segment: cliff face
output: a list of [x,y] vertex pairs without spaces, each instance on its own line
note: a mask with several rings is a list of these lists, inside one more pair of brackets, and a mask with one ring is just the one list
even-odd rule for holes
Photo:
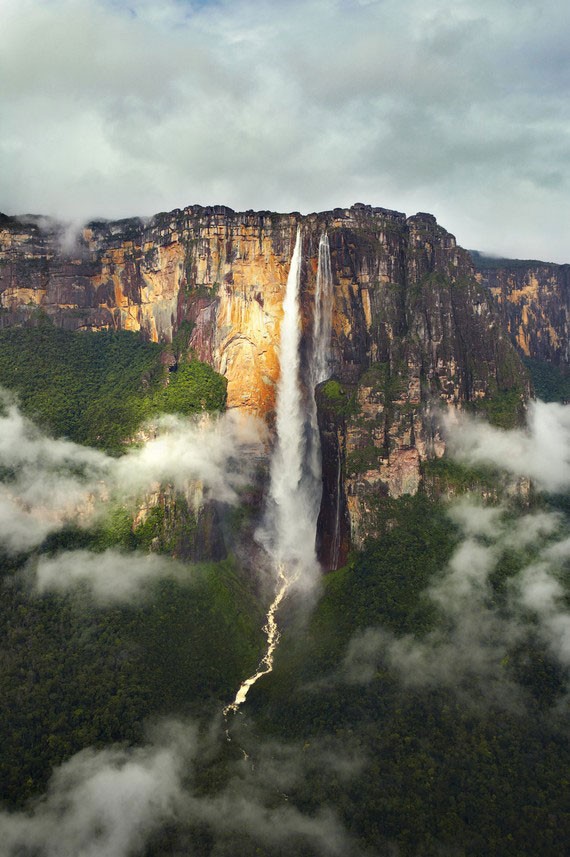
[[333,280],[332,369],[336,381],[323,384],[318,392],[322,444],[324,493],[319,526],[320,557],[329,568],[343,561],[349,546],[373,534],[374,510],[383,497],[417,492],[425,460],[442,455],[446,444],[440,430],[439,405],[455,408],[482,406],[507,396],[512,413],[521,407],[528,389],[526,376],[485,285],[476,280],[471,258],[428,213],[409,218],[397,212],[359,205],[305,217],[193,207],[154,217],[148,222],[91,223],[72,243],[55,223],[7,218],[0,220],[0,322],[4,325],[31,322],[40,308],[64,328],[119,328],[142,331],[149,339],[170,341],[183,321],[192,323],[191,348],[228,378],[228,406],[241,408],[272,421],[279,368],[278,349],[283,298],[298,223],[304,232],[301,286],[305,375],[308,379],[319,239],[325,229],[329,236]]
[[495,299],[504,325],[522,355],[551,363],[563,369],[570,367],[569,329],[570,325],[570,266],[513,260],[489,260],[474,254],[477,280],[491,291]]
[[[333,334],[336,374],[341,385],[324,384],[319,392],[325,487],[320,528],[329,535],[322,540],[324,564],[337,564],[325,545],[335,545],[335,532],[342,562],[349,543],[360,545],[367,536],[374,535],[378,507],[385,497],[397,497],[418,491],[425,461],[444,455],[445,439],[441,430],[441,409],[464,408],[487,410],[491,401],[503,403],[502,415],[506,423],[520,416],[528,388],[526,375],[503,328],[488,292],[476,282],[470,256],[456,245],[454,237],[440,227],[431,215],[420,214],[410,218],[363,208],[351,210],[350,217],[329,226],[335,295]],[[339,490],[337,473],[339,460],[342,474]]]
[[55,323],[68,329],[120,329],[140,331],[153,341],[170,341],[183,320],[194,323],[192,345],[199,357],[228,377],[228,404],[263,415],[273,408],[275,380],[279,371],[277,352],[281,307],[291,254],[291,233],[296,221],[291,217],[276,218],[268,214],[236,214],[225,208],[206,209],[190,208],[154,217],[147,225],[139,220],[90,224],[72,241],[57,224],[34,219],[0,221],[0,300],[2,325],[26,323],[40,307]]

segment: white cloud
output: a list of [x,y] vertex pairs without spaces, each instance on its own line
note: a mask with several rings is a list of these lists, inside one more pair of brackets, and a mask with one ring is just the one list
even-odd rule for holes
[[182,490],[187,486],[190,480],[199,480],[204,483],[208,495],[229,503],[235,503],[237,499],[236,489],[242,484],[251,464],[246,453],[260,450],[260,441],[264,428],[258,421],[237,412],[229,411],[220,417],[204,416],[198,420],[167,416],[160,417],[156,422],[157,434],[137,450],[130,451],[115,463],[112,478],[117,491],[132,495],[147,489],[152,482],[167,482]]
[[508,4],[465,0],[452,6],[442,0],[364,2],[360,0],[290,0],[240,0],[205,3],[90,0],[4,0],[0,13],[0,76],[4,83],[0,105],[2,170],[0,207],[13,213],[31,210],[71,217],[144,215],[193,203],[226,204],[238,209],[317,210],[361,200],[406,211],[430,210],[457,235],[461,244],[506,254],[567,260],[568,167],[567,146],[570,112],[566,97],[569,15],[559,2]]
[[[538,636],[562,669],[570,669],[570,613],[567,607],[567,592],[561,581],[561,569],[570,559],[570,544],[560,515],[544,512],[530,513],[514,518],[512,512],[504,508],[486,509],[471,501],[464,500],[450,509],[450,516],[459,526],[463,536],[446,567],[426,591],[425,596],[439,608],[436,628],[423,636],[411,634],[397,637],[382,628],[369,628],[355,635],[349,645],[342,669],[344,680],[356,683],[369,683],[383,663],[396,670],[404,684],[412,686],[443,686],[453,689],[473,705],[491,701],[509,707],[521,707],[525,696],[506,667],[516,646]],[[530,549],[532,559],[505,581],[504,597],[497,597],[490,579],[497,570],[502,557]]]
[[0,390],[0,467],[6,469],[0,485],[0,544],[11,553],[33,548],[50,533],[61,528],[65,522],[89,517],[94,511],[94,499],[102,494],[103,481],[108,475],[114,461],[101,452],[61,439],[54,439],[44,434],[22,415],[8,394]]
[[43,857],[71,857],[77,855],[88,857],[124,857],[140,852],[149,836],[178,814],[183,796],[182,781],[185,766],[195,750],[195,730],[175,724],[172,728],[177,734],[165,742],[129,750],[117,747],[100,750],[87,749],[77,754],[55,771],[46,794],[29,813],[0,813],[2,832],[2,853],[8,857],[32,850]]
[[[540,632],[554,655],[566,668],[570,668],[570,612],[567,606],[568,594],[556,573],[561,556],[565,559],[567,567],[570,560],[570,552],[569,539],[554,545],[542,555],[542,561],[524,570],[520,580],[516,581],[517,593],[521,606],[532,612],[537,620]],[[554,563],[546,561],[555,559]]]
[[[142,853],[150,838],[165,828],[181,831],[181,842],[188,844],[185,833],[197,825],[208,828],[223,854],[233,841],[243,843],[247,837],[258,847],[276,846],[283,855],[298,853],[297,845],[319,855],[358,855],[359,851],[332,811],[322,808],[314,814],[302,813],[281,791],[292,786],[303,774],[304,755],[298,747],[258,746],[259,760],[255,770],[241,762],[228,764],[225,785],[212,797],[199,792],[193,785],[194,766],[207,764],[213,742],[225,741],[225,735],[214,730],[209,739],[200,736],[192,724],[168,721],[159,725],[148,745],[136,748],[110,747],[102,750],[84,749],[55,770],[45,795],[25,812],[0,812],[0,825],[2,829],[2,854],[9,857],[32,852],[40,857],[128,857]],[[313,754],[321,770],[331,771],[345,781],[361,768],[349,762],[337,748],[333,758],[326,752]]]
[[[381,628],[370,628],[356,635],[349,645],[342,672],[345,679],[357,683],[371,681],[380,665],[386,662],[398,671],[404,683],[412,685],[437,685],[451,687],[472,701],[487,700],[510,706],[522,703],[522,694],[505,667],[516,645],[538,637],[563,669],[570,669],[570,616],[567,585],[563,582],[570,558],[570,540],[564,515],[547,511],[521,512],[501,506],[490,507],[475,503],[471,497],[455,501],[447,511],[462,537],[445,569],[424,594],[440,611],[437,626],[423,637],[410,634],[398,638]],[[468,465],[489,464],[519,477],[531,477],[539,487],[550,492],[570,490],[570,406],[530,402],[526,429],[499,430],[480,420],[463,415],[447,419],[448,453]],[[503,582],[504,593],[498,596],[491,579],[506,557],[520,564]]]
[[150,438],[140,447],[117,459],[67,440],[48,437],[23,416],[7,394],[2,394],[0,405],[0,468],[6,468],[0,487],[0,543],[10,554],[28,550],[40,544],[49,533],[60,529],[68,522],[89,526],[105,511],[110,500],[133,502],[164,482],[180,490],[187,490],[193,483],[200,495],[229,503],[237,502],[237,491],[253,465],[252,457],[260,448],[260,427],[256,421],[231,412],[218,417],[205,416],[199,419],[166,416],[158,419],[150,432]]
[[449,453],[458,460],[470,465],[487,464],[503,469],[516,476],[530,477],[543,491],[560,492],[570,488],[570,406],[536,401],[529,404],[526,429],[503,430],[495,428],[480,420],[471,419],[463,414],[459,421],[447,419],[447,427],[449,438]]
[[153,554],[129,553],[109,549],[100,554],[82,550],[65,552],[53,557],[41,556],[29,562],[28,571],[32,573],[35,581],[35,587],[39,593],[52,591],[61,592],[78,585],[84,584],[89,588],[95,600],[103,605],[114,603],[131,603],[145,593],[149,584],[157,579],[170,578],[187,583],[192,581],[192,569],[170,558]]

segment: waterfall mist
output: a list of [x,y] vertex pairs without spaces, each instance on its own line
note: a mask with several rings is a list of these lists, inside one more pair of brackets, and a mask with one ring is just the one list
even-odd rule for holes
[[328,235],[325,231],[320,238],[318,252],[318,264],[316,284],[313,335],[313,354],[312,373],[313,387],[330,377],[330,368],[331,356],[330,351],[332,324],[332,312],[333,294],[332,271]]
[[[265,533],[263,539],[277,567],[289,581],[304,589],[311,588],[316,578],[317,564],[315,549],[315,533],[320,491],[320,461],[318,469],[318,491],[316,484],[317,473],[312,465],[311,445],[312,427],[307,432],[307,422],[312,423],[301,383],[300,370],[301,317],[299,298],[302,256],[302,234],[298,228],[285,294],[280,341],[280,378],[278,383],[276,417],[276,443],[271,462],[269,498]],[[309,400],[315,401],[311,389]]]
[[273,657],[280,637],[276,617],[277,611],[292,586],[306,593],[313,588],[318,576],[318,563],[316,555],[316,529],[322,490],[321,451],[314,386],[327,376],[328,370],[332,307],[332,280],[328,239],[325,233],[319,241],[319,259],[315,297],[313,339],[313,358],[307,383],[303,383],[300,353],[302,325],[299,296],[302,264],[302,235],[299,226],[287,281],[280,338],[280,375],[277,392],[276,417],[276,441],[271,460],[269,493],[264,526],[257,532],[257,538],[269,555],[276,578],[275,595],[268,609],[264,630],[267,640],[267,648],[256,672],[242,683],[233,701],[223,709],[224,716],[237,711],[245,701],[250,688],[273,668]]

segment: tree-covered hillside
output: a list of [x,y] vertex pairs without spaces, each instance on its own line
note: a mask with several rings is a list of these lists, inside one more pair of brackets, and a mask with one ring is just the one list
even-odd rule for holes
[[[34,552],[0,552],[0,721],[5,738],[0,756],[0,778],[3,800],[12,807],[43,790],[53,768],[84,747],[143,741],[145,724],[156,715],[214,712],[231,697],[243,675],[253,670],[260,656],[262,614],[251,584],[231,557],[217,563],[187,564],[184,580],[166,578],[153,584],[151,590],[132,595],[131,603],[100,607],[84,584],[60,594],[38,594],[31,580],[37,558],[81,557],[104,557],[111,551],[119,575],[121,557],[141,557],[150,550],[179,553],[198,521],[184,496],[170,490],[168,510],[166,498],[135,520],[135,508],[114,503],[88,527],[70,523],[47,536]],[[57,329],[42,317],[37,327],[0,330],[0,370],[3,389],[13,392],[20,407],[42,430],[120,455],[144,420],[167,412],[185,416],[224,409],[226,381],[207,365],[191,359],[178,359],[175,371],[168,372],[160,359],[165,347],[143,341],[138,335],[124,332],[72,333]],[[4,466],[1,477],[7,492],[16,474]]]
[[[535,625],[527,627],[506,596],[521,570],[538,556],[536,549],[499,548],[480,603],[473,589],[466,603],[447,604],[443,599],[442,575],[455,552],[461,550],[463,534],[439,505],[420,496],[395,502],[389,512],[387,531],[352,558],[348,566],[325,577],[323,596],[304,628],[290,615],[273,674],[253,690],[250,713],[263,739],[286,739],[304,747],[306,775],[289,797],[311,814],[324,805],[334,806],[348,829],[367,853],[422,857],[452,853],[472,857],[487,854],[521,857],[563,856],[570,829],[568,806],[570,753],[566,717],[567,675]],[[312,751],[324,745],[339,754],[339,773],[327,778],[309,764]],[[359,760],[359,772],[341,777],[343,755]]]
[[122,331],[70,332],[56,328],[46,317],[40,316],[36,328],[8,328],[0,330],[0,386],[15,391],[22,409],[41,427],[51,433],[113,452],[120,452],[144,420],[160,412],[190,414],[206,410],[219,412],[225,405],[225,380],[207,365],[191,359],[174,363],[175,371],[168,372],[160,358],[166,347],[143,340],[138,334]]
[[[238,714],[221,715],[243,680],[255,671],[263,650],[262,628],[268,595],[259,581],[254,537],[260,508],[259,486],[238,478],[215,514],[201,516],[191,494],[165,487],[141,510],[111,494],[92,521],[71,520],[52,530],[32,548],[14,550],[7,538],[0,559],[0,772],[0,824],[27,844],[8,850],[9,857],[85,853],[141,857],[469,857],[564,857],[570,839],[568,698],[569,522],[563,497],[507,491],[495,468],[477,468],[445,458],[423,468],[426,490],[413,497],[377,499],[377,536],[351,555],[345,567],[324,576],[315,592],[294,595],[280,611],[281,639],[272,673],[257,682]],[[2,381],[41,428],[105,451],[103,468],[129,460],[128,443],[145,418],[162,413],[191,414],[223,409],[226,383],[208,367],[181,355],[170,373],[161,362],[162,349],[131,334],[65,333],[42,321],[36,328],[0,331]],[[19,509],[36,502],[30,470],[40,470],[40,457],[2,469],[0,525],[17,486]],[[188,539],[201,529],[226,540],[219,562],[188,562]],[[80,801],[86,794],[104,807],[86,821]],[[231,443],[224,434],[203,456],[216,466],[215,451]]]

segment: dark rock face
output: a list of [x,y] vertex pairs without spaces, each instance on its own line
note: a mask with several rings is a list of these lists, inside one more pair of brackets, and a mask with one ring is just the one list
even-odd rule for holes
[[[416,493],[422,481],[424,461],[443,455],[446,446],[440,418],[445,409],[485,409],[491,400],[506,399],[513,422],[522,412],[529,388],[526,374],[503,326],[488,291],[476,281],[469,254],[457,247],[454,238],[439,226],[431,215],[417,215],[406,220],[401,214],[362,208],[327,223],[335,288],[333,331],[334,370],[338,385],[324,384],[319,396],[324,488],[320,520],[321,558],[325,565],[333,561],[334,543],[362,545],[366,538],[375,535],[378,505],[382,498]],[[339,459],[342,463],[341,488],[336,489],[335,476]]]
[[327,569],[335,569],[342,566],[347,560],[351,542],[350,535],[350,521],[345,490],[346,454],[346,427],[344,412],[349,401],[346,392],[342,387],[340,395],[336,399],[327,394],[327,388],[331,386],[330,382],[317,388],[316,394],[319,428],[321,443],[323,493],[317,527],[317,556],[322,566]]
[[569,329],[570,325],[570,265],[558,265],[532,261],[502,260],[496,262],[474,254],[478,281],[491,291],[497,304],[503,325],[508,331],[514,344],[522,355],[550,363],[564,370],[570,367]]
[[194,493],[199,486],[191,485],[186,495],[167,486],[149,494],[140,501],[133,528],[139,539],[150,521],[152,537],[142,538],[142,542],[149,550],[168,554],[183,560],[195,562],[224,559],[227,555],[227,551],[220,514],[221,510],[213,500],[206,500],[196,503]]
[[[308,215],[255,212],[237,213],[223,207],[191,207],[143,220],[91,223],[70,240],[60,225],[40,219],[0,218],[0,324],[26,324],[41,310],[65,328],[116,328],[138,330],[151,339],[170,341],[183,321],[192,324],[190,348],[228,378],[228,404],[272,421],[279,370],[278,346],[284,293],[298,224],[304,233],[301,290],[304,376],[309,377],[319,240],[325,229],[329,238],[334,289],[332,329],[332,369],[335,380],[324,385],[318,396],[323,455],[323,499],[319,523],[319,552],[326,568],[344,562],[350,544],[359,545],[374,532],[374,512],[382,497],[416,492],[422,482],[424,462],[444,454],[445,440],[441,427],[441,410],[484,407],[503,396],[516,418],[529,392],[528,378],[504,325],[514,329],[506,310],[517,304],[511,299],[518,281],[505,280],[511,290],[495,305],[503,280],[490,281],[475,275],[472,259],[428,213],[413,216],[360,204],[349,208]],[[534,318],[542,332],[528,333],[528,343],[545,343],[560,356],[567,318],[546,278],[534,317],[527,308],[529,331]]]

